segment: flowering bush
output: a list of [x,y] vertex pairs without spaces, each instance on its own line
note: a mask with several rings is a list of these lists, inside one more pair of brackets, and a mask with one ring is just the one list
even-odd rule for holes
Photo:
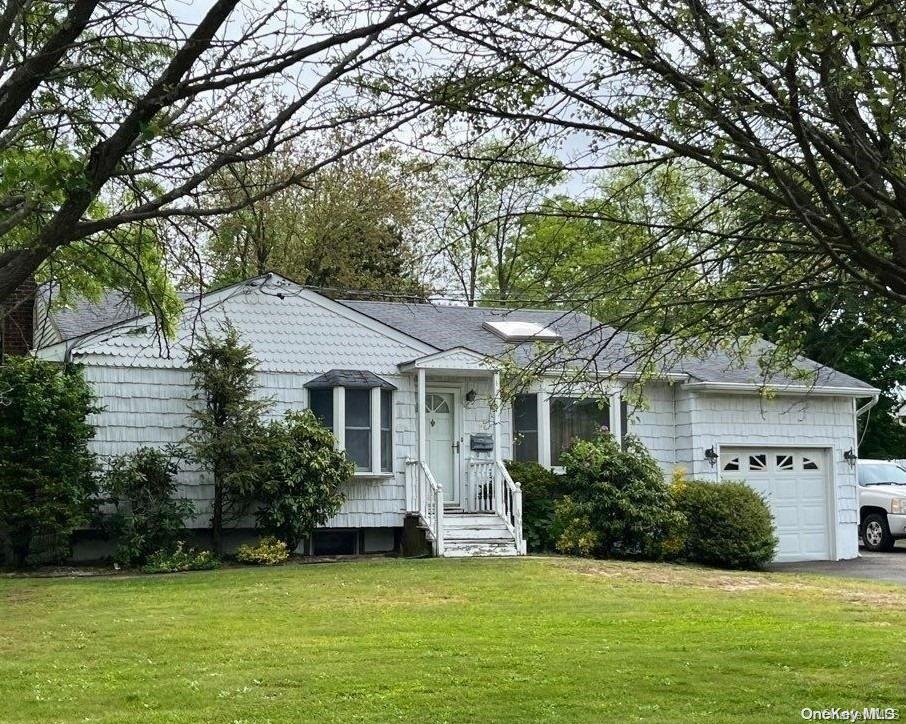
[[284,563],[289,557],[289,552],[285,543],[272,536],[266,536],[253,546],[248,544],[240,546],[235,553],[236,559],[240,562],[257,565],[276,565]]
[[148,557],[148,562],[141,569],[146,573],[168,573],[195,570],[203,570],[214,569],[220,567],[220,562],[212,552],[207,550],[197,551],[193,549],[185,549],[183,542],[179,542],[174,551],[161,550]]

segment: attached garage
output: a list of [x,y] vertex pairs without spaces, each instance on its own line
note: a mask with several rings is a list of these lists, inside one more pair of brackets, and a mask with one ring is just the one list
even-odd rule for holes
[[832,489],[828,451],[823,449],[811,449],[743,447],[730,447],[720,449],[720,479],[743,481],[764,495],[773,513],[779,542],[777,554],[777,561],[816,560],[835,559],[832,536],[834,528]]

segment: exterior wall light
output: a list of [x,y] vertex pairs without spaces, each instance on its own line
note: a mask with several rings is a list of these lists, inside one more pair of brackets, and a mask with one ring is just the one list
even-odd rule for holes
[[844,459],[851,467],[855,467],[858,456],[851,447],[849,450],[845,451],[843,455]]
[[716,465],[719,459],[719,454],[715,450],[714,445],[704,451],[704,455],[706,460],[712,467]]

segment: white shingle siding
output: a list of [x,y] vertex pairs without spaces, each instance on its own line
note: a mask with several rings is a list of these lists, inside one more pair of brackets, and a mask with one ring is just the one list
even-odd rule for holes
[[682,454],[692,460],[691,471],[696,477],[716,480],[719,474],[718,466],[711,467],[704,459],[703,450],[712,446],[813,447],[827,451],[827,462],[832,465],[831,482],[834,499],[832,503],[836,525],[836,558],[852,558],[858,554],[857,528],[858,524],[857,489],[855,471],[843,458],[844,451],[857,446],[854,437],[854,414],[851,398],[811,396],[807,398],[779,397],[768,399],[751,394],[731,394],[697,393],[689,400],[694,433],[691,437],[691,448]]
[[[72,359],[81,363],[105,410],[92,417],[98,433],[91,446],[102,456],[122,454],[144,444],[157,447],[182,442],[187,432],[193,387],[185,362],[185,348],[203,328],[215,330],[228,318],[259,360],[259,397],[273,400],[272,418],[307,405],[306,382],[334,368],[372,371],[395,385],[393,426],[394,448],[393,477],[357,478],[347,486],[347,503],[329,525],[340,527],[393,527],[402,525],[405,511],[404,460],[417,454],[416,381],[414,372],[401,373],[399,366],[438,351],[338,304],[309,293],[288,293],[283,299],[247,286],[206,297],[204,319],[187,312],[172,348],[163,356],[153,335],[136,323],[94,334],[76,344]],[[681,383],[651,382],[644,384],[640,405],[629,394],[628,432],[637,435],[654,456],[667,478],[679,466],[696,477],[716,479],[719,471],[704,460],[704,450],[712,446],[812,446],[828,450],[828,460],[832,460],[836,554],[840,559],[857,555],[857,495],[854,472],[843,460],[843,451],[854,447],[854,408],[851,397],[810,396],[806,399],[784,396],[766,400],[754,393],[733,394],[687,389]],[[459,386],[462,400],[462,461],[483,455],[469,451],[470,435],[493,432],[491,372],[476,369],[474,353],[452,350],[442,355],[444,363],[472,370],[467,374],[430,369],[426,385]],[[181,495],[194,500],[199,511],[194,525],[208,526],[212,488],[206,474],[189,467],[180,474]],[[512,457],[512,405],[501,408],[500,455],[504,460]],[[61,359],[64,347],[59,345],[40,352],[42,356]],[[464,401],[469,389],[477,392],[475,402]]]
[[644,385],[642,394],[644,399],[638,400],[638,394],[627,390],[627,432],[639,438],[659,464],[666,477],[670,476],[677,463],[675,452],[674,401],[674,387],[666,383],[655,382]]
[[[357,479],[346,486],[347,503],[329,525],[337,527],[377,527],[402,525],[405,501],[403,460],[415,454],[414,388],[411,378],[400,374],[396,364],[424,353],[423,347],[403,343],[303,297],[289,296],[282,300],[251,290],[244,290],[205,312],[206,328],[214,330],[228,317],[259,361],[257,396],[274,401],[268,417],[277,418],[289,410],[306,407],[305,383],[332,368],[369,369],[400,388],[395,394],[394,442],[394,478]],[[85,366],[86,375],[105,410],[92,418],[98,432],[92,446],[102,456],[123,454],[143,445],[158,447],[183,441],[190,424],[189,407],[194,391],[182,346],[192,339],[192,325],[198,322],[191,313],[180,327],[179,342],[171,347],[169,358],[161,356],[150,334],[113,334],[86,341],[75,350],[74,359]],[[194,501],[198,510],[195,525],[208,525],[213,490],[205,474],[190,468],[180,475],[180,495]]]

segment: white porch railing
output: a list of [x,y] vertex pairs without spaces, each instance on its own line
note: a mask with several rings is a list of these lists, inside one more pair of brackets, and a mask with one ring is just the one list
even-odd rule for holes
[[421,522],[427,530],[429,538],[434,542],[434,551],[436,556],[444,556],[444,541],[443,518],[444,508],[442,487],[435,479],[427,465],[422,461],[409,458],[406,462],[406,484],[407,494],[412,495],[411,508],[418,513]]
[[483,460],[471,459],[468,468],[466,498],[466,511],[471,512],[494,512],[503,520],[514,537],[518,553],[525,554],[525,547],[522,532],[522,493],[520,484],[514,481],[501,460]]

